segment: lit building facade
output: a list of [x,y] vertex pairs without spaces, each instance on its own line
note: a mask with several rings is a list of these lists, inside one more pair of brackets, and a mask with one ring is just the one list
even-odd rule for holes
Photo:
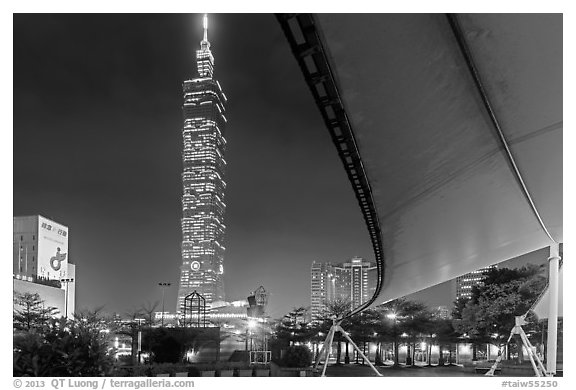
[[377,269],[375,265],[359,257],[354,257],[350,261],[336,264],[328,262],[321,262],[313,261],[311,268],[311,305],[310,310],[312,319],[316,319],[320,318],[327,307],[327,303],[336,300],[350,300],[351,304],[351,309],[357,307],[370,299],[374,293],[376,287],[377,275]]
[[467,299],[471,298],[472,287],[477,285],[481,285],[485,279],[484,272],[488,271],[492,269],[496,268],[496,265],[491,265],[491,266],[479,269],[470,273],[460,276],[456,278],[456,299]]
[[68,227],[40,215],[22,216],[13,218],[13,286],[15,294],[38,294],[46,306],[55,307],[61,316],[66,314],[68,318],[73,317],[75,305],[75,288],[76,284],[75,265],[70,262],[68,248],[69,231]]
[[350,291],[349,297],[354,308],[359,306],[370,299],[374,293],[376,285],[377,270],[375,265],[368,262],[359,257],[354,257],[348,262],[343,263],[342,266],[347,274],[347,278],[349,282],[347,287]]
[[207,37],[207,17],[204,15],[204,37],[196,53],[197,77],[183,82],[183,169],[182,180],[183,184],[182,207],[182,244],[181,248],[182,262],[177,305],[177,311],[183,310],[185,297],[195,291],[205,297],[207,305],[211,306],[212,302],[225,300],[223,279],[224,267],[223,263],[225,250],[224,243],[225,230],[224,219],[225,209],[224,196],[226,184],[224,180],[226,162],[224,158],[226,143],[224,132],[226,123],[225,110],[226,98],[217,80],[213,77],[214,67],[214,60]]
[[333,266],[331,263],[314,261],[311,266],[311,314],[312,318],[318,318],[326,306],[326,302],[334,300],[334,290],[331,283],[335,283],[335,279],[332,275]]

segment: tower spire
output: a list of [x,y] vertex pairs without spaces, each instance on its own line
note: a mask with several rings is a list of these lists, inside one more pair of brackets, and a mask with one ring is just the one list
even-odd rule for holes
[[204,14],[203,19],[203,24],[204,32],[203,41],[207,42],[208,40],[207,36],[208,26],[208,18],[207,14]]
[[203,39],[201,42],[201,49],[204,50],[209,50],[210,46],[210,42],[209,44],[207,33],[208,35],[208,15],[204,13],[203,20]]
[[200,77],[213,77],[214,58],[210,50],[210,45],[207,34],[208,32],[208,15],[204,13],[203,20],[203,39],[200,44],[200,50],[196,50],[196,56],[198,73]]

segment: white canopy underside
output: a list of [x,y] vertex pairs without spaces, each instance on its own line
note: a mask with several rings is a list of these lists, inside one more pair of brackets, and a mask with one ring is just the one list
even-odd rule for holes
[[[493,125],[445,15],[337,14],[319,14],[315,20],[346,111],[371,188],[381,228],[384,253],[384,274],[383,287],[374,305],[418,291],[464,274],[550,245],[551,241],[538,221],[521,187]],[[562,241],[562,15],[507,14],[499,15],[457,15],[486,92],[528,190],[545,225],[555,241]]]

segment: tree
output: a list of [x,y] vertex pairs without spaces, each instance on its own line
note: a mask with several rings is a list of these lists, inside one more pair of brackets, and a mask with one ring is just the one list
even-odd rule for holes
[[[351,311],[351,301],[342,297],[326,302],[325,309],[320,314],[320,318],[328,329],[332,326],[332,320],[340,318]],[[338,331],[334,336],[337,346],[336,364],[341,364],[341,349],[342,335]],[[341,325],[345,330],[350,323],[348,319],[342,322]],[[346,342],[346,355],[348,358],[348,342]],[[348,362],[349,358],[345,360]]]
[[312,355],[310,351],[307,346],[301,345],[291,346],[286,350],[285,356],[282,362],[284,366],[289,367],[296,367],[300,368],[309,367],[312,362]]
[[284,316],[276,326],[276,338],[287,341],[289,345],[293,345],[296,342],[304,342],[309,335],[311,329],[305,320],[307,310],[303,306],[298,308],[295,308]]
[[453,303],[453,308],[451,314],[452,318],[455,319],[462,319],[462,312],[466,306],[466,305],[470,299],[471,298],[463,297],[458,297]]
[[461,335],[454,328],[452,319],[444,319],[438,318],[433,321],[432,328],[439,346],[440,352],[439,362],[438,365],[440,366],[444,365],[444,357],[442,352],[444,344],[449,346],[449,354],[448,363],[451,364],[452,360],[452,345],[458,342]]
[[406,364],[415,367],[415,361],[416,343],[423,339],[432,325],[431,314],[427,307],[423,303],[413,302],[412,306],[410,306],[410,311],[406,313],[402,322],[402,329],[406,335],[408,346],[409,344],[408,353],[409,358],[407,358]]
[[[485,273],[486,277],[483,284],[472,289],[472,296],[461,311],[461,319],[454,320],[454,326],[456,330],[468,336],[473,343],[492,343],[500,347],[507,339],[515,323],[515,317],[526,314],[544,288],[547,279],[542,275],[543,267],[528,265],[521,268],[515,269],[504,268],[491,270]],[[516,343],[519,359],[522,359],[521,341],[517,338]],[[524,330],[529,332],[534,325],[530,323]]]
[[[380,321],[380,313],[374,309],[368,309],[360,313],[356,314],[349,318],[347,327],[350,331],[351,336],[357,346],[362,346],[362,351],[367,357],[367,343],[375,339],[374,333],[377,333],[378,325]],[[359,363],[359,355],[357,352],[356,357],[356,363]],[[362,364],[364,364],[364,360],[362,357]],[[348,347],[347,349],[346,356],[348,353]]]
[[49,325],[51,319],[59,313],[55,307],[46,307],[43,300],[40,297],[38,293],[33,294],[29,293],[22,294],[15,292],[14,297],[15,308],[13,314],[14,328],[19,330],[44,332]]
[[80,313],[72,320],[65,321],[54,319],[50,320],[50,325],[43,334],[33,331],[22,332],[14,336],[13,370],[14,376],[96,376],[109,375],[113,366],[113,358],[114,350],[109,348],[109,342],[108,321],[97,311]]
[[383,357],[382,359],[383,350],[382,346],[384,342],[389,343],[394,343],[395,336],[394,331],[395,326],[392,318],[387,318],[387,315],[391,313],[385,310],[380,306],[375,308],[375,310],[378,315],[378,319],[375,325],[374,331],[376,335],[374,338],[377,343],[377,350],[376,357],[375,361],[377,365],[383,365]]
[[[399,367],[399,336],[405,333],[408,337],[407,344],[414,343],[416,335],[420,332],[424,331],[424,327],[419,325],[427,316],[427,307],[422,303],[405,299],[406,298],[398,298],[379,306],[379,310],[392,322],[392,337],[394,344],[394,354],[395,358],[394,366]],[[407,359],[407,364],[412,364],[412,358],[409,353]]]

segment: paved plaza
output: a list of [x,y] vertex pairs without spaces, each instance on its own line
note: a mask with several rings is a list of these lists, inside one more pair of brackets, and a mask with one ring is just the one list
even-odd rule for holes
[[[474,369],[469,367],[464,367],[459,364],[454,366],[446,366],[440,367],[434,366],[430,367],[424,366],[411,367],[401,366],[396,368],[391,366],[387,366],[377,367],[378,371],[384,376],[391,377],[482,377],[484,374],[476,373]],[[359,377],[376,376],[372,369],[367,365],[356,364],[340,365],[331,364],[327,367],[326,376],[331,377]],[[533,376],[533,373],[527,371],[522,373],[518,372],[514,377]]]

